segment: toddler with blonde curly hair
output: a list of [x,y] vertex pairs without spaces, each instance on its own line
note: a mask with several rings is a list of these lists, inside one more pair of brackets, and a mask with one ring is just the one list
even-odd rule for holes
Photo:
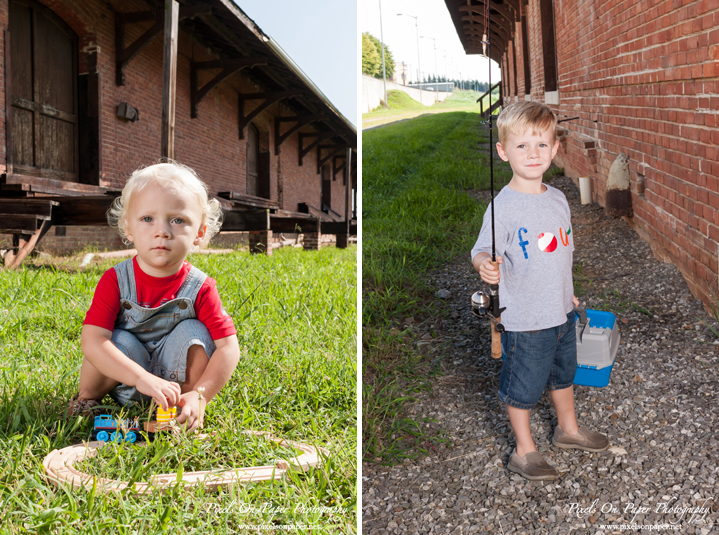
[[117,228],[125,243],[134,245],[138,254],[104,273],[99,282],[83,325],[81,345],[84,358],[80,370],[79,393],[70,400],[67,411],[69,417],[93,410],[107,394],[124,406],[140,401],[152,399],[164,409],[178,405],[183,410],[177,421],[191,430],[201,425],[198,388],[204,387],[204,397],[208,402],[225,386],[239,361],[239,346],[233,321],[223,308],[214,280],[186,261],[188,254],[219,231],[223,214],[218,201],[208,197],[207,187],[190,168],[174,162],[155,164],[135,171],[108,212],[108,223]]

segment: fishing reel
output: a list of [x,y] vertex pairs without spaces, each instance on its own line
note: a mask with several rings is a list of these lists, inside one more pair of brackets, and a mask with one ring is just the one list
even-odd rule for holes
[[499,308],[499,303],[498,286],[494,285],[490,289],[490,295],[480,291],[474,293],[471,297],[471,301],[472,313],[479,318],[487,316],[493,320],[499,333],[504,332],[504,326],[499,321],[501,314],[507,307]]

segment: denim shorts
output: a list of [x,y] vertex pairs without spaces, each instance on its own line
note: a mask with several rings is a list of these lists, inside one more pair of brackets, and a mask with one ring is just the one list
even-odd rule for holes
[[522,409],[530,409],[541,399],[545,386],[552,390],[560,390],[572,386],[577,367],[577,356],[575,322],[575,314],[573,310],[567,316],[567,322],[559,326],[536,331],[520,332],[505,331],[502,335],[502,351],[505,358],[501,372],[499,395],[500,400],[509,405]]
[[[181,384],[185,382],[186,378],[187,352],[192,345],[201,345],[210,358],[214,352],[216,347],[206,326],[200,321],[196,319],[188,319],[178,323],[172,331],[163,339],[161,344],[154,342],[142,343],[131,333],[125,330],[119,329],[114,329],[111,340],[116,347],[132,360],[154,375],[169,381]],[[121,383],[109,392],[110,396],[122,406],[128,406],[135,402],[151,401],[150,397],[140,393],[134,386],[129,386]]]

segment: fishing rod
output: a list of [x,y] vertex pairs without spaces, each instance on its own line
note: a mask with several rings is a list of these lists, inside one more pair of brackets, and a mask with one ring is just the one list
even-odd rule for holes
[[[481,292],[476,292],[472,296],[471,301],[473,313],[477,316],[488,316],[491,324],[491,357],[497,359],[502,357],[501,340],[501,333],[504,332],[504,327],[501,323],[501,313],[507,308],[500,308],[499,293],[499,284],[492,284],[488,295]],[[491,264],[498,270],[498,262],[496,261],[495,234],[493,161],[494,144],[493,139],[492,110],[491,53],[490,23],[491,19],[489,0],[485,0],[485,31],[482,42],[484,48],[486,43],[486,55],[488,59],[489,83],[489,106],[488,110],[490,162],[491,225],[492,245]]]

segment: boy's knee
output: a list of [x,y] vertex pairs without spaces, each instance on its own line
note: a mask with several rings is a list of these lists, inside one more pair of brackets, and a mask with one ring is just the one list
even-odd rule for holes
[[203,322],[197,319],[185,319],[177,324],[173,330],[173,332],[185,332],[198,334],[202,334],[207,333],[209,336],[209,331]]
[[139,352],[142,353],[146,352],[144,345],[131,333],[122,329],[114,329],[110,340],[115,346],[127,356],[130,356]]
[[201,350],[206,358],[210,358],[215,350],[215,346],[209,331],[205,325],[200,321],[196,319],[188,319],[179,323],[168,336],[168,341],[169,347],[174,348],[182,354],[187,354],[188,360],[192,352]]

